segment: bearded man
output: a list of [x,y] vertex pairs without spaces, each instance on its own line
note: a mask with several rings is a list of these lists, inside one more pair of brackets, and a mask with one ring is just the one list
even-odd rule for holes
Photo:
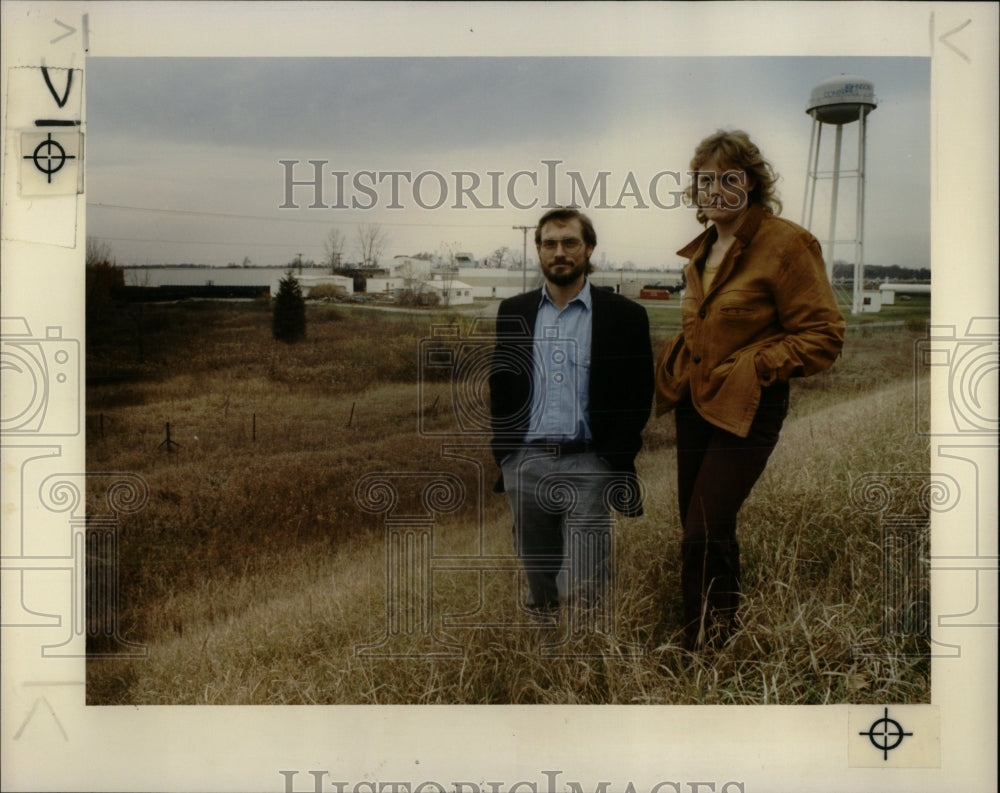
[[590,283],[591,256],[598,242],[592,222],[575,208],[556,208],[541,217],[535,231],[535,242],[544,283],[542,287],[502,301],[497,313],[497,340],[490,371],[493,456],[501,470],[496,492],[507,492],[512,512],[515,543],[528,586],[522,607],[535,616],[550,619],[563,606],[606,607],[610,587],[612,510],[631,517],[642,515],[642,493],[634,462],[642,444],[641,433],[650,415],[654,386],[649,324],[645,309],[633,301]]

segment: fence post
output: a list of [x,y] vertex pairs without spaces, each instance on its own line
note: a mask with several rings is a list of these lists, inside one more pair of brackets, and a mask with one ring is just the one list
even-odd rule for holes
[[165,425],[165,439],[159,444],[158,448],[162,448],[165,446],[168,453],[173,452],[175,448],[179,448],[181,445],[173,441],[170,436],[170,425],[168,421]]

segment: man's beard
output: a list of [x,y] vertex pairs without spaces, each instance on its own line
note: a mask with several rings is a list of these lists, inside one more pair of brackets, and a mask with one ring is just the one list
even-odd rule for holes
[[[545,279],[556,286],[566,286],[573,283],[582,275],[586,274],[588,267],[588,262],[584,262],[577,265],[570,264],[570,269],[562,272],[554,272],[551,268],[546,268],[543,272]],[[569,263],[561,262],[555,264],[567,264]]]

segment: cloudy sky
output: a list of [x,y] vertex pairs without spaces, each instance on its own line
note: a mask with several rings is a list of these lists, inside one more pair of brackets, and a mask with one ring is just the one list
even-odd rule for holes
[[[861,75],[874,83],[878,104],[868,123],[864,261],[926,268],[930,262],[930,59],[894,57],[747,57],[371,58],[89,58],[87,63],[88,233],[109,243],[120,264],[190,262],[221,265],[249,257],[254,264],[284,265],[297,255],[320,261],[329,230],[337,228],[348,238],[347,259],[355,259],[358,224],[379,223],[388,234],[387,256],[439,250],[446,244],[482,257],[503,245],[521,251],[522,234],[512,226],[533,224],[548,201],[588,203],[600,239],[594,262],[652,268],[678,265],[674,252],[700,230],[690,210],[675,206],[696,142],[718,128],[745,128],[778,170],[785,217],[801,222],[812,121],[805,111],[813,87],[840,74]],[[854,177],[842,179],[837,237],[853,238]],[[285,207],[287,173],[300,182],[314,177],[310,160],[325,160],[321,209],[310,186],[293,187],[294,209]],[[828,238],[829,212],[824,203],[830,180],[820,182],[812,230],[822,239]],[[843,171],[856,168],[858,124],[844,126]],[[605,196],[572,194],[574,183],[591,192],[604,172]],[[822,153],[830,168],[834,128],[825,126]],[[850,247],[836,247],[831,258],[852,259]]]

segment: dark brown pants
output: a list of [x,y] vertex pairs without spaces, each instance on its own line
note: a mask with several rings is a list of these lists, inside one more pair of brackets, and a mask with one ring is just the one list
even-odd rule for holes
[[685,648],[692,650],[700,648],[706,641],[725,642],[732,629],[740,594],[740,560],[736,529],[737,513],[763,471],[776,444],[788,407],[788,384],[777,384],[763,390],[760,403],[747,438],[741,438],[709,423],[698,414],[689,400],[679,405],[676,411],[678,461],[678,491],[682,531],[682,591]]

